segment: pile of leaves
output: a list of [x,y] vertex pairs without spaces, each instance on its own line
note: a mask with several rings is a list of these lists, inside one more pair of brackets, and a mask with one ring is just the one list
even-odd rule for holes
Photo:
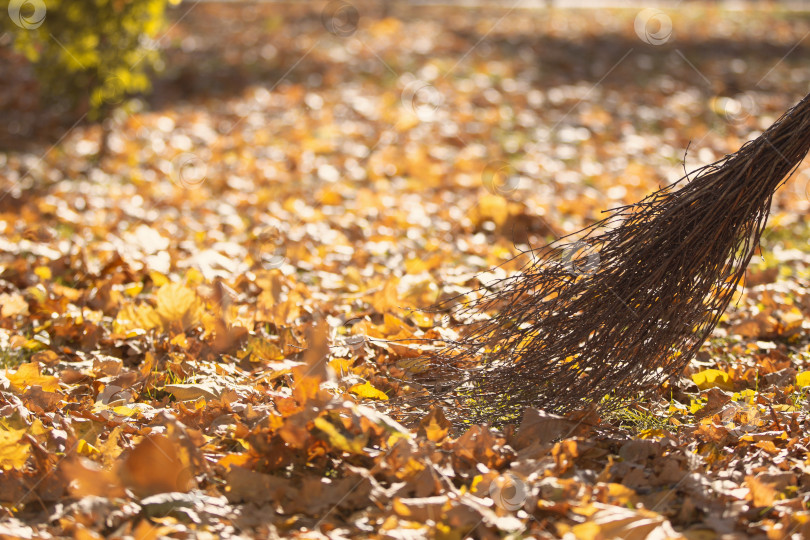
[[[107,157],[95,163],[101,126],[81,123],[54,146],[29,134],[39,152],[0,152],[0,536],[270,537],[483,538],[519,537],[628,538],[800,537],[810,535],[808,422],[810,281],[808,173],[800,172],[777,194],[771,224],[737,301],[694,361],[655,398],[602,418],[586,414],[559,417],[529,408],[518,425],[453,427],[442,410],[403,410],[401,398],[426,390],[412,380],[433,340],[453,339],[462,320],[425,308],[512,273],[523,261],[502,265],[522,250],[592,223],[602,209],[633,201],[680,176],[685,150],[689,170],[737,148],[806,91],[802,17],[702,9],[670,14],[672,38],[656,45],[636,30],[637,11],[528,11],[399,7],[387,16],[370,6],[238,5],[179,5],[164,40],[167,70],[154,95],[114,116]],[[25,97],[30,79],[23,73],[0,91],[8,109]],[[0,59],[20,67],[19,59],[3,49]]]

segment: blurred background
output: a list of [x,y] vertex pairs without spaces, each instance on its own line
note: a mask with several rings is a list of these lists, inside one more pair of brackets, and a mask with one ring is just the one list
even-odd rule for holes
[[[401,419],[405,411],[393,399],[416,391],[412,375],[426,370],[423,352],[458,338],[461,323],[487,314],[461,314],[452,308],[543,252],[525,252],[604,218],[603,210],[632,203],[752,140],[810,90],[810,7],[807,2],[425,1],[174,2],[169,0],[0,0],[0,451],[0,527],[16,515],[55,537],[190,536],[226,537],[242,527],[263,538],[300,536],[422,538],[434,531],[412,528],[422,519],[442,538],[497,538],[525,523],[536,537],[568,535],[580,525],[580,538],[647,536],[671,523],[691,530],[689,538],[808,536],[805,408],[810,384],[810,169],[806,162],[776,194],[769,224],[739,294],[679,383],[673,378],[661,397],[603,419],[605,429],[583,432],[592,416],[561,424],[544,414],[518,434],[530,448],[478,425],[453,441],[440,408],[431,410],[410,433],[353,405],[355,398]],[[509,465],[530,484],[495,484]],[[46,535],[8,528],[22,538]],[[70,496],[98,495],[68,506]]]
[[[0,184],[0,210],[10,213],[6,233],[83,243],[152,226],[173,247],[158,268],[166,274],[197,266],[208,276],[226,276],[243,267],[221,268],[221,259],[240,259],[248,268],[270,257],[303,276],[323,262],[335,273],[351,267],[360,275],[436,270],[462,261],[478,270],[507,259],[517,251],[574,231],[598,218],[602,210],[630,202],[735,149],[765,128],[808,91],[810,14],[804,2],[659,2],[446,1],[218,2],[16,0],[6,3],[0,40]],[[774,226],[802,227],[808,208],[808,174],[802,171],[777,196]],[[196,260],[199,249],[214,249],[220,263]]]

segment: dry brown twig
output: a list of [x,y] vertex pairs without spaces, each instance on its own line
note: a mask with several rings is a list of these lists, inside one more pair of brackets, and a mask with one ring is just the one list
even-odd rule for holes
[[[671,375],[680,373],[715,327],[741,281],[765,226],[774,192],[803,160],[810,146],[810,98],[809,94],[758,137],[715,163],[702,167],[638,202],[608,211],[608,217],[574,234],[531,252],[531,260],[519,273],[477,290],[478,298],[456,307],[455,316],[467,319],[458,340],[450,342],[429,358],[429,367],[421,379],[441,383],[425,395],[405,399],[418,407],[440,402],[466,421],[500,421],[517,418],[526,405],[563,413],[585,407],[611,407],[656,388]],[[483,313],[496,313],[490,318],[471,317]],[[437,308],[450,308],[452,301]]]

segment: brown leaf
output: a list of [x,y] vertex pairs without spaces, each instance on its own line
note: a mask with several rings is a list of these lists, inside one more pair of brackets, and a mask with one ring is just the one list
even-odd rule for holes
[[730,332],[745,338],[763,338],[774,337],[777,335],[776,331],[778,324],[778,320],[771,315],[773,310],[768,309],[759,313],[755,316],[742,321],[732,326]]
[[469,428],[463,435],[453,442],[453,450],[454,454],[469,464],[481,463],[492,469],[500,460],[497,451],[497,440],[487,426],[480,426],[476,425]]
[[515,449],[522,449],[536,443],[542,444],[548,444],[561,437],[568,436],[576,429],[577,424],[561,416],[555,415],[533,408],[527,408],[524,412],[521,420],[519,429],[510,443]]
[[253,471],[237,466],[231,466],[225,476],[226,483],[224,488],[224,492],[229,501],[234,503],[249,502],[256,504],[278,502],[282,501],[285,496],[296,497],[297,491],[287,479]]
[[156,304],[155,311],[162,321],[164,329],[171,327],[179,331],[185,330],[201,323],[204,312],[204,304],[195,291],[182,284],[174,284],[170,283],[162,286],[157,292],[155,300]]
[[[297,382],[301,379],[311,378],[321,382],[329,380],[332,376],[332,372],[328,367],[328,363],[330,351],[328,340],[328,327],[324,321],[319,324],[310,326],[307,330],[306,338],[307,344],[307,348],[303,356],[304,366],[292,369]],[[315,397],[316,394],[312,394],[308,397]],[[307,400],[298,400],[302,403]]]
[[304,449],[310,438],[309,424],[319,413],[311,409],[306,409],[284,419],[283,425],[278,429],[278,433],[285,442],[294,448],[299,449]]
[[164,435],[157,434],[144,437],[141,441],[126,457],[120,469],[120,476],[122,483],[141,496],[146,496],[158,493],[177,491],[187,492],[192,486],[190,463],[183,459],[183,453],[178,445]]
[[60,470],[63,476],[69,481],[70,493],[78,497],[90,496],[113,497],[121,497],[125,496],[124,488],[115,472],[110,470],[104,470],[97,464],[86,458],[79,457],[72,459],[66,460],[60,464]]
[[26,437],[26,429],[13,429],[0,425],[0,469],[7,471],[15,469],[19,470],[24,467],[30,455],[30,445]]
[[707,391],[704,394],[707,399],[707,404],[694,415],[698,420],[715,414],[721,410],[731,399],[731,395],[730,395],[719,388],[712,388]]
[[29,407],[34,406],[40,410],[36,412],[51,412],[56,411],[62,399],[62,394],[55,392],[44,392],[40,386],[30,386],[23,395]]

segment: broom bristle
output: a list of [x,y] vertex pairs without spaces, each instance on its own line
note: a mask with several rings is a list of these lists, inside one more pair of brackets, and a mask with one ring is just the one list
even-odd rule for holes
[[[763,134],[717,162],[701,168],[636,203],[611,210],[605,220],[530,253],[531,259],[518,274],[478,289],[478,298],[460,306],[456,316],[469,318],[459,337],[430,358],[428,376],[442,382],[443,390],[432,389],[427,401],[449,403],[469,421],[501,421],[517,417],[526,405],[562,413],[587,406],[608,407],[658,387],[668,376],[681,372],[717,324],[740,283],[763,230],[774,192],[804,158],[810,146],[810,95],[788,111]],[[495,312],[483,321],[471,315]]]

